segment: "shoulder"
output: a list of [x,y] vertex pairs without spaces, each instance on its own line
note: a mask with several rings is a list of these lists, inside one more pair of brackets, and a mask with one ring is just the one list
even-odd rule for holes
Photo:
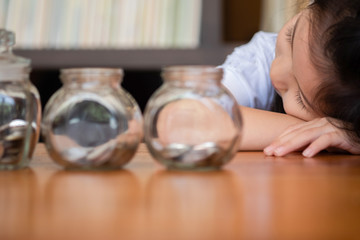
[[230,90],[240,105],[263,109],[270,109],[274,93],[269,74],[271,64],[275,56],[275,46],[277,37],[276,33],[257,32],[248,43],[235,48],[233,52],[227,57],[224,63],[220,66],[224,71],[223,85]]
[[235,48],[231,54],[227,56],[226,60],[223,65],[223,67],[238,67],[239,64],[243,65],[245,62],[252,63],[259,61],[264,62],[271,63],[275,55],[275,46],[277,37],[277,33],[257,32],[248,43],[242,45]]
[[273,45],[276,43],[277,35],[278,35],[277,33],[273,33],[260,31],[256,33],[255,33],[250,42],[248,43],[252,43],[256,42],[258,43],[272,46]]

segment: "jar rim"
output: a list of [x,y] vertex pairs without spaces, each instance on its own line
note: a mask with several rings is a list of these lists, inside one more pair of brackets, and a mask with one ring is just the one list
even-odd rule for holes
[[203,81],[201,80],[210,81],[221,82],[221,81],[223,77],[223,69],[216,66],[210,65],[176,65],[172,66],[166,67],[162,69],[162,77],[166,80],[192,80]]
[[92,67],[88,68],[68,68],[60,69],[60,73],[62,76],[65,75],[77,74],[82,75],[99,75],[99,74],[103,75],[107,75],[109,76],[114,75],[118,75],[123,76],[124,73],[122,68],[95,68],[97,67],[91,68]]
[[212,65],[176,65],[172,66],[164,67],[162,71],[164,72],[162,73],[173,72],[181,72],[191,74],[209,74],[222,74],[223,72],[224,71],[220,68],[216,66]]

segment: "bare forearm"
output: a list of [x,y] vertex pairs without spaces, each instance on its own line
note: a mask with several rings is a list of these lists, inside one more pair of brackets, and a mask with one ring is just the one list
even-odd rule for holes
[[242,138],[240,146],[240,150],[262,150],[267,146],[272,143],[272,141],[282,133],[290,126],[299,123],[303,122],[303,120],[284,114],[261,110],[245,107],[240,106],[240,109],[242,114],[243,120],[243,131]]

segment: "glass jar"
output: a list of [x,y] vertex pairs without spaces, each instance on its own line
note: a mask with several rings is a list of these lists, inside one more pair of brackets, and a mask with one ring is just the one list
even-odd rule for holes
[[144,136],[148,149],[155,159],[170,169],[193,170],[207,170],[218,169],[230,160],[234,155],[238,147],[241,136],[242,124],[241,113],[233,96],[222,86],[221,81],[223,74],[222,69],[211,66],[172,66],[164,69],[162,75],[164,83],[151,97],[145,109],[144,118],[145,125]]
[[100,68],[71,68],[61,70],[61,78],[63,85],[50,99],[45,107],[42,128],[42,132],[48,152],[55,162],[69,169],[110,169],[119,168],[131,160],[136,151],[139,144],[143,137],[142,116],[136,101],[120,86],[123,75],[122,69]]
[[40,130],[41,108],[39,93],[29,79],[30,67],[30,60],[14,55],[11,49],[15,43],[15,33],[0,28],[0,169],[7,169],[9,170],[22,168],[28,166],[39,137]]

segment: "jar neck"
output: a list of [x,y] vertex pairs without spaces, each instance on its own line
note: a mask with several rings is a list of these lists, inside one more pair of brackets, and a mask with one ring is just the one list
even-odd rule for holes
[[198,90],[207,90],[219,88],[221,84],[220,81],[215,81],[210,79],[205,81],[206,80],[197,80],[191,79],[189,80],[165,80],[165,84],[166,84],[169,86],[180,88],[186,88]]
[[30,67],[5,67],[5,68],[1,66],[0,69],[0,82],[18,82],[25,81],[29,80]]
[[222,69],[211,66],[174,66],[163,69],[162,76],[165,82],[165,83],[178,87],[184,87],[201,89],[214,87],[218,87],[221,85],[221,81],[223,76],[223,72]]
[[76,88],[97,89],[107,87],[116,88],[120,88],[121,80],[122,82],[123,73],[122,69],[86,68],[79,68],[77,69],[62,69],[60,78],[63,83],[65,87]]

